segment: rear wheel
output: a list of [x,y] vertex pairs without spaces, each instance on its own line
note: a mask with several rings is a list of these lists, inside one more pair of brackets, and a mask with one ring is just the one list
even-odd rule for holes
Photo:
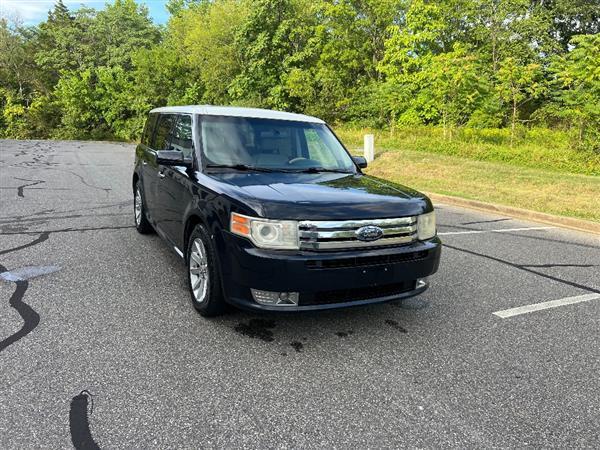
[[217,259],[213,244],[205,228],[198,224],[192,232],[188,242],[186,258],[188,267],[188,285],[193,306],[200,314],[206,317],[216,316],[224,313],[226,309],[226,305],[222,291],[221,285],[220,274],[217,265]]
[[137,180],[134,193],[134,213],[136,228],[139,233],[144,234],[148,234],[154,231],[146,216],[146,210],[141,191],[141,182]]

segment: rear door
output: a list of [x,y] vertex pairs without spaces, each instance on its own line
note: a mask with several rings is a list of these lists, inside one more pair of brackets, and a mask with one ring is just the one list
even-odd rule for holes
[[156,128],[153,136],[150,155],[146,168],[147,176],[145,182],[146,204],[147,210],[154,225],[162,230],[160,196],[159,192],[161,175],[160,172],[162,166],[159,166],[156,161],[156,152],[167,149],[170,141],[170,134],[176,120],[176,115],[172,114],[164,114],[160,113],[157,118]]
[[[183,251],[183,221],[185,213],[192,200],[192,182],[191,178],[193,171],[183,166],[159,166],[159,181],[160,227],[174,245]],[[194,163],[193,126],[193,119],[191,115],[179,114],[170,134],[168,149],[181,152],[185,160]]]
[[156,178],[156,170],[153,169],[153,164],[155,160],[155,156],[153,146],[153,138],[159,114],[152,112],[149,116],[145,126],[140,145],[136,149],[136,155],[139,161],[139,174],[141,182],[142,193],[148,219],[152,222],[150,211],[150,207],[154,200],[152,191],[155,190]]

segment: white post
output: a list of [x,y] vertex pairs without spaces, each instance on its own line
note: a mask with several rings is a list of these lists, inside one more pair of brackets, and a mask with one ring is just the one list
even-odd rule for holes
[[374,146],[374,135],[372,134],[368,134],[364,136],[364,156],[366,160],[370,163],[374,160],[375,147]]

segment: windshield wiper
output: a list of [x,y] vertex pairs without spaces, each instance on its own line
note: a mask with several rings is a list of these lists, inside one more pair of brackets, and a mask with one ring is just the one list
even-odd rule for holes
[[303,173],[319,173],[324,172],[333,173],[337,173],[352,174],[353,172],[347,170],[339,169],[331,169],[320,167],[307,167],[309,168],[297,169],[299,170],[294,170],[294,172]]
[[269,172],[273,172],[274,170],[268,168],[260,167],[253,166],[244,164],[234,164],[230,165],[224,164],[207,164],[206,167],[209,168],[220,168],[231,169],[241,171],[248,171]]

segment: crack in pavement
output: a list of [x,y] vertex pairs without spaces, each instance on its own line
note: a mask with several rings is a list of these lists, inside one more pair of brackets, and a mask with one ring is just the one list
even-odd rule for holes
[[80,232],[92,231],[111,230],[117,230],[135,228],[135,225],[129,225],[127,226],[113,226],[101,227],[79,228],[68,228],[55,230],[35,231],[9,232],[0,232],[0,235],[30,235],[35,234],[46,233],[50,234],[57,233]]
[[45,167],[44,170],[55,170],[70,174],[78,178],[81,182],[81,183],[90,188],[104,191],[108,197],[110,191],[112,191],[112,188],[105,188],[88,183],[83,176],[71,170],[63,169],[56,167]]
[[61,269],[57,266],[37,267],[25,267],[9,272],[6,267],[0,264],[0,277],[6,281],[13,282],[17,285],[9,300],[9,306],[16,310],[23,320],[23,324],[20,329],[0,342],[0,352],[21,339],[27,335],[37,327],[40,321],[40,316],[34,309],[23,301],[26,292],[29,286],[28,280],[35,277],[55,272]]
[[62,214],[67,213],[85,211],[95,211],[101,209],[115,207],[119,208],[133,204],[131,199],[117,203],[103,204],[90,208],[79,208],[57,211],[53,209],[44,210],[30,214],[24,215],[5,216],[0,219],[0,223],[11,223],[15,220],[19,220],[27,218],[31,218],[36,219],[40,216],[52,213]]
[[93,411],[93,402],[92,395],[88,390],[83,390],[77,395],[73,397],[70,404],[69,419],[69,425],[72,443],[76,450],[100,450],[100,448],[93,438],[90,429],[88,410],[88,402],[91,403],[90,415]]
[[[45,241],[49,238],[50,234],[49,232],[36,232],[36,234],[41,234],[38,238],[31,242],[20,246],[9,249],[4,250],[0,250],[0,255],[2,255],[34,246]],[[14,233],[17,234],[31,234],[28,232]]]
[[589,268],[594,267],[597,265],[589,264],[570,264],[566,263],[564,264],[538,264],[540,265],[526,264],[522,265],[522,267],[535,268],[550,268],[563,267],[584,268]]
[[20,224],[24,222],[28,223],[33,222],[47,222],[51,220],[71,219],[76,218],[82,218],[105,217],[114,216],[129,215],[129,212],[116,212],[114,213],[85,214],[60,215],[52,216],[36,217],[26,218],[15,220],[10,220],[4,221],[0,220],[0,226],[11,224]]
[[18,198],[19,197],[24,198],[24,188],[33,186],[47,182],[44,180],[32,180],[24,179],[16,177],[12,177],[15,179],[21,181],[29,182],[32,184],[24,184],[17,187],[16,186]]
[[548,279],[580,289],[596,293],[600,293],[600,290],[584,285],[566,280],[537,271],[529,268],[525,265],[518,264],[499,258],[450,245],[444,243],[443,246],[447,247],[454,250],[477,256],[501,263],[539,276]]
[[470,225],[477,224],[494,223],[512,220],[511,218],[500,218],[502,219],[486,220],[478,221],[466,222],[460,224],[462,225]]
[[[9,346],[21,339],[35,329],[39,323],[40,319],[39,315],[35,310],[25,303],[23,302],[23,298],[28,288],[29,284],[27,280],[20,280],[15,282],[16,288],[9,300],[9,305],[17,311],[22,318],[24,322],[20,330],[1,341],[0,342],[0,353]],[[6,272],[6,268],[2,265],[0,265],[0,273]]]

